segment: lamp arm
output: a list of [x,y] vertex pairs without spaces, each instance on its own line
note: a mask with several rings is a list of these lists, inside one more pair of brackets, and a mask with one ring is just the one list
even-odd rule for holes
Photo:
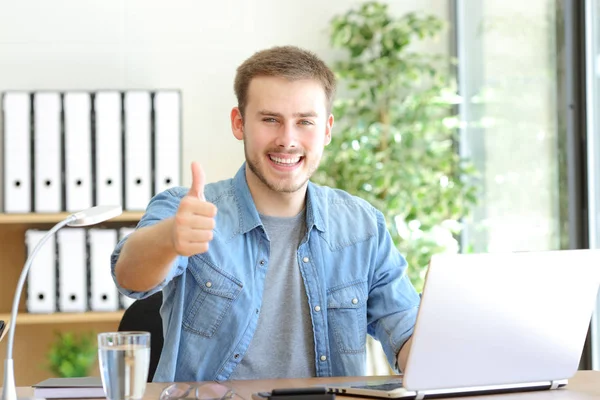
[[22,290],[33,261],[41,248],[50,237],[63,227],[76,220],[76,216],[72,214],[64,220],[58,223],[48,231],[35,247],[27,259],[20,276],[15,293],[12,306],[11,316],[9,322],[8,333],[7,356],[5,363],[5,372],[3,388],[3,400],[16,400],[16,392],[13,367],[13,353],[14,335],[16,327],[16,320],[18,312],[19,301],[21,296]]
[[38,252],[48,239],[60,229],[77,218],[73,216],[71,216],[60,222],[50,229],[44,237],[39,242],[28,257],[20,276],[14,296],[10,321],[10,327],[8,334],[7,358],[12,359],[13,357],[13,349],[14,335],[19,302],[25,282],[33,261],[35,258]]

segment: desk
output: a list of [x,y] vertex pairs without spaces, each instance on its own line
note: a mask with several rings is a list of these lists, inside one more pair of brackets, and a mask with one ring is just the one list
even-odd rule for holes
[[[510,399],[529,400],[533,399],[538,400],[548,399],[575,400],[600,399],[600,371],[578,371],[574,377],[570,379],[567,387],[559,390],[516,393],[488,396],[474,396],[464,397],[464,399],[477,400],[499,400]],[[227,386],[234,388],[238,394],[246,400],[250,400],[252,393],[269,390],[275,388],[307,387],[325,383],[351,381],[356,380],[356,377],[338,377],[333,378],[291,379],[236,381],[225,382]],[[158,399],[162,389],[168,384],[162,383],[148,383],[143,399],[152,400]],[[33,389],[29,387],[18,387],[17,392],[19,397],[33,396]],[[352,397],[337,395],[335,399],[362,399],[359,397]],[[376,377],[375,379],[385,379],[385,377]]]

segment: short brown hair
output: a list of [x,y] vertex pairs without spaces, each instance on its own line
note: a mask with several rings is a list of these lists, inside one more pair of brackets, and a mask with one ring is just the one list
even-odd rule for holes
[[293,46],[279,46],[257,52],[245,61],[238,67],[234,83],[234,89],[241,115],[244,116],[248,98],[248,89],[252,79],[259,76],[283,77],[291,81],[303,79],[313,79],[321,83],[326,94],[328,112],[330,113],[335,92],[336,83],[334,74],[324,62],[312,52]]

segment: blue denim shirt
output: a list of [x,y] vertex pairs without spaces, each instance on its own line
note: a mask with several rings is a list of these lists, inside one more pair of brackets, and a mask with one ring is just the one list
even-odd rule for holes
[[[310,306],[314,339],[316,374],[321,377],[366,374],[366,333],[371,334],[380,341],[390,364],[395,367],[397,353],[413,331],[419,304],[419,297],[406,275],[406,261],[393,245],[382,214],[366,202],[345,192],[308,183],[306,210],[307,233],[296,253]],[[134,298],[144,298],[158,291],[163,290],[161,314],[163,321],[164,345],[154,380],[159,382],[227,380],[246,353],[256,329],[260,311],[266,273],[269,263],[269,243],[245,179],[245,164],[234,178],[206,185],[205,198],[217,206],[216,227],[208,252],[190,257],[179,256],[174,262],[166,279],[148,292],[132,292],[119,287],[120,292]],[[188,189],[179,187],[164,191],[152,199],[137,227],[149,226],[175,214]],[[111,258],[114,280],[114,267],[125,239],[117,245]]]

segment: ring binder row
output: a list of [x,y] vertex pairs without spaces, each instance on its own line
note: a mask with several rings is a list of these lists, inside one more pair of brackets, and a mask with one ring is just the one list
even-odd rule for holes
[[[134,231],[135,227],[121,227],[117,229],[96,227],[97,228],[64,228],[51,237],[39,251],[32,265],[27,280],[27,292],[26,309],[30,313],[80,312],[93,311],[109,312],[127,308],[134,300],[119,293],[111,275],[111,266],[110,257],[118,241]],[[28,229],[25,233],[26,250],[29,255],[47,231],[38,229]]]
[[121,204],[126,211],[143,211],[153,195],[181,183],[181,95],[179,90],[135,90],[129,91],[109,90],[91,92],[81,91],[62,91],[2,92],[2,154],[3,161],[1,209],[4,213],[48,213],[65,211],[72,212],[103,204]]

